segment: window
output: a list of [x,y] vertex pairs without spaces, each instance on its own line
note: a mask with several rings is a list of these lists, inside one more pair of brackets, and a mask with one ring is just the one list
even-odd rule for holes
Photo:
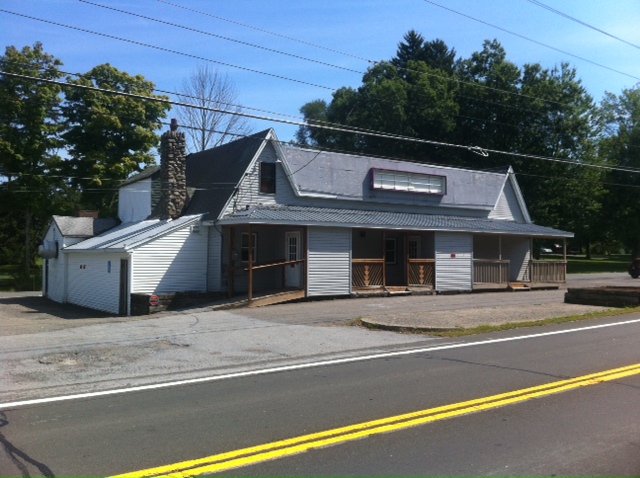
[[420,237],[418,236],[412,236],[408,238],[409,258],[410,259],[418,259],[420,256]]
[[385,238],[385,262],[388,264],[396,264],[396,238]]
[[274,163],[260,162],[260,193],[271,194],[275,194],[276,190],[276,164]]
[[[241,244],[240,257],[242,262],[249,262],[249,233],[242,232],[241,237]],[[253,232],[252,237],[253,241],[252,248],[252,261],[254,264],[257,260],[257,234]]]
[[395,171],[381,170],[374,169],[372,187],[378,189],[423,193],[444,195],[446,192],[446,177],[442,176],[430,175]]

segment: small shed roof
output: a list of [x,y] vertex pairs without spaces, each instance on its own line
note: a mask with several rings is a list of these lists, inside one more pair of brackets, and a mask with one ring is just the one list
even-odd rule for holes
[[63,236],[70,237],[92,237],[97,235],[114,227],[119,224],[118,218],[99,218],[83,217],[65,216],[53,215],[53,221],[60,231]]
[[166,220],[154,219],[137,222],[124,223],[117,227],[103,234],[64,248],[65,252],[86,252],[90,251],[99,252],[121,252],[128,251],[147,243],[154,239],[195,222],[200,219],[200,215],[193,215],[191,216],[183,216],[174,220]]
[[160,165],[155,165],[153,166],[148,166],[142,171],[130,177],[121,183],[121,186],[123,186],[137,182],[151,177],[157,173],[159,176],[160,172]]

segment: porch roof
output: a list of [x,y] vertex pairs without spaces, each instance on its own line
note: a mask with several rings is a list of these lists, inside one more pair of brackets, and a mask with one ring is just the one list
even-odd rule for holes
[[362,228],[468,232],[479,233],[562,238],[572,238],[574,233],[528,223],[520,223],[509,221],[470,217],[362,210],[322,208],[316,207],[274,205],[269,206],[256,206],[226,216],[217,222],[222,225],[251,224],[313,226]]

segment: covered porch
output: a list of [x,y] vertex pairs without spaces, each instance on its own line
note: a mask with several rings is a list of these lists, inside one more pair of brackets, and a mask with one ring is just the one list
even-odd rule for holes
[[306,227],[257,225],[249,225],[226,227],[223,233],[223,257],[227,258],[222,266],[228,297],[242,296],[247,306],[260,306],[306,298],[306,270],[307,266],[306,243]]
[[[393,293],[402,290],[409,292],[436,292],[436,267],[435,232],[354,229],[352,240],[352,289],[355,294],[364,295],[382,291]],[[473,234],[471,254],[471,291],[494,290],[521,290],[557,288],[566,282],[566,239],[564,245],[563,261],[533,260],[533,238],[511,235],[485,234]]]

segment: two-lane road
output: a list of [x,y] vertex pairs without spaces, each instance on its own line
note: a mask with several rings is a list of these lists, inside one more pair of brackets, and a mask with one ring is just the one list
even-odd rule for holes
[[[640,364],[640,316],[632,316],[510,332],[457,341],[439,340],[415,353],[392,354],[344,363],[105,396],[4,408],[0,431],[4,455],[0,456],[0,476],[107,476],[168,465],[210,473],[219,468],[205,467],[226,460],[235,468],[221,468],[221,475],[255,476],[276,475],[383,475],[387,476],[432,475],[616,475],[637,476],[640,471],[640,365],[628,369],[627,375],[605,375],[565,386],[567,379]],[[402,424],[413,417],[396,418],[411,412],[436,413],[433,409],[476,399],[482,399],[463,411],[408,427]],[[320,438],[308,451],[284,440],[309,435]],[[533,394],[522,400],[504,400],[496,396],[534,387]],[[206,457],[267,444],[266,448],[232,457]],[[370,432],[378,425],[369,422],[389,418],[386,433]],[[361,436],[348,437],[355,430],[335,431],[358,423],[365,431]],[[184,461],[202,458],[202,462],[183,465]],[[326,431],[335,439],[322,441]]]

